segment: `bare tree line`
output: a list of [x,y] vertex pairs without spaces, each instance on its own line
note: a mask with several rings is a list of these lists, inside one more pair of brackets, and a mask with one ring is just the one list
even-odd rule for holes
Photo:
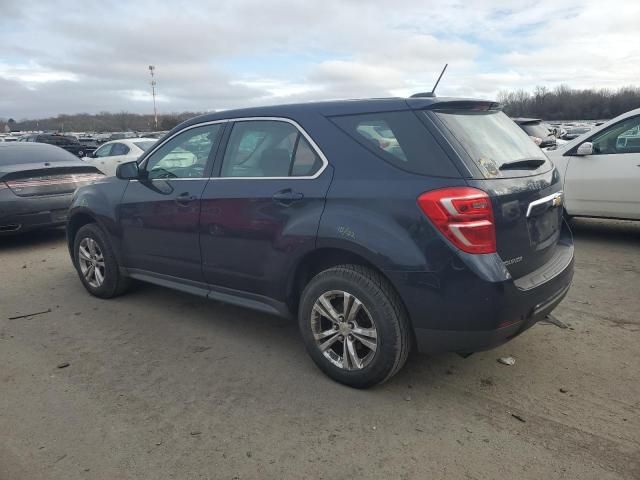
[[548,120],[592,120],[609,119],[636,108],[640,108],[640,88],[631,86],[621,88],[617,90],[601,89],[576,90],[563,85],[551,90],[539,85],[532,93],[523,90],[515,91],[501,91],[498,95],[498,101],[503,104],[505,113],[513,117],[533,117]]
[[[118,113],[102,112],[95,114],[82,113],[76,114],[61,114],[55,117],[31,120],[7,121],[12,131],[32,131],[83,132],[81,131],[100,132],[141,131],[169,130],[183,121],[201,114],[197,112],[188,112],[167,114],[158,116],[158,128],[155,127],[153,114],[136,114],[123,111]],[[4,125],[0,118],[0,126]]]
[[[552,90],[540,85],[532,93],[524,90],[499,92],[498,101],[503,104],[505,113],[513,117],[534,117],[549,120],[590,120],[609,119],[635,108],[640,108],[640,87],[624,87],[617,90],[599,89],[576,90],[563,85]],[[138,114],[122,111],[117,113],[103,112],[96,114],[81,113],[69,115],[64,113],[54,117],[33,120],[9,121],[10,130],[35,130],[67,132],[78,131],[110,132],[121,131],[156,131],[152,114]],[[195,111],[160,115],[158,121],[158,130],[168,130],[185,120],[199,114]],[[0,118],[0,128],[5,124]]]

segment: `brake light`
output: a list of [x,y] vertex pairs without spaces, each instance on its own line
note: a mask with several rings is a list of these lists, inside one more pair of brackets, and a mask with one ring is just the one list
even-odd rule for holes
[[453,187],[426,192],[419,196],[418,205],[441,233],[458,248],[464,252],[476,254],[496,253],[496,239],[494,217],[490,198],[487,193],[481,190],[469,187]]

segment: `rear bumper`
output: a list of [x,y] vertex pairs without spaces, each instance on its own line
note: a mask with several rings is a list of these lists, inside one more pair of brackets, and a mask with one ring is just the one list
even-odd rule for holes
[[472,271],[456,263],[436,276],[432,273],[413,272],[409,274],[390,273],[389,275],[404,301],[413,325],[418,350],[425,353],[456,352],[467,353],[490,349],[508,341],[525,331],[547,315],[561,302],[568,292],[573,278],[574,264],[574,247],[570,239],[558,247],[560,253],[548,264],[524,278],[515,280],[508,278],[501,281],[487,281]]
[[67,218],[67,213],[73,194],[71,193],[59,195],[36,197],[19,197],[5,190],[0,193],[0,235],[4,235],[22,232],[50,226],[65,225]]
[[570,284],[568,284],[554,296],[533,307],[529,316],[523,320],[518,320],[513,323],[492,330],[470,331],[453,331],[416,328],[415,333],[417,347],[420,352],[436,353],[441,352],[450,352],[469,353],[492,349],[516,337],[534,325],[537,321],[541,320],[555,308],[564,298],[569,290]]

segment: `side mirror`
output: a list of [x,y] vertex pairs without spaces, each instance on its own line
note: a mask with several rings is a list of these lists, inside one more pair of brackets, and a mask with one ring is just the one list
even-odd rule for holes
[[576,155],[581,156],[585,156],[594,154],[593,153],[593,144],[590,142],[585,142],[580,145],[579,146],[576,151]]
[[137,179],[140,177],[140,173],[137,161],[129,161],[131,162],[122,163],[117,166],[116,171],[116,177],[120,179],[128,180],[133,179]]

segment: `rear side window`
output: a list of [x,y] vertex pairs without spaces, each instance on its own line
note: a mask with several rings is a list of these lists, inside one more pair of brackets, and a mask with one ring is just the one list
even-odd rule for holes
[[118,156],[127,155],[129,152],[129,147],[121,143],[114,143],[110,153],[111,156]]
[[444,177],[460,177],[458,171],[424,125],[412,111],[402,111],[368,114],[364,114],[333,117],[332,121],[359,143],[390,164],[409,172],[425,175]]
[[322,161],[306,139],[295,126],[287,122],[266,120],[236,122],[233,128],[224,157],[222,166],[221,177],[288,177],[313,176],[322,166]]
[[[551,168],[551,164],[542,151],[517,124],[500,111],[494,110],[456,110],[436,111],[436,115],[459,143],[466,154],[482,173],[485,178],[522,176],[525,171],[524,175],[536,175]],[[516,165],[521,164],[524,168],[512,169],[506,166],[508,164]],[[526,161],[531,161],[536,168],[530,169]]]

